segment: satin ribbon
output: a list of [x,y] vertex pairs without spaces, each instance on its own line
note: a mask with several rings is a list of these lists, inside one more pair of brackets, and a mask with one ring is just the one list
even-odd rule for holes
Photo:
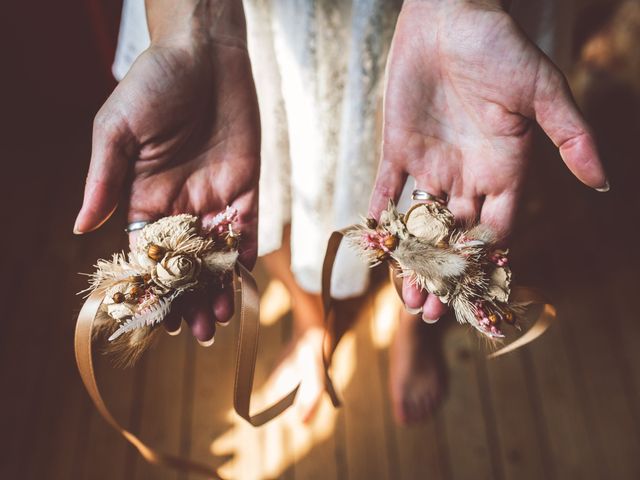
[[323,263],[321,285],[321,291],[325,326],[323,342],[323,361],[325,376],[325,389],[329,396],[334,407],[340,407],[341,401],[331,379],[329,372],[334,346],[330,345],[327,349],[326,342],[328,332],[336,332],[335,323],[336,319],[334,309],[334,302],[331,293],[331,283],[333,268],[338,250],[344,234],[349,231],[350,227],[332,233],[328,242]]
[[[547,330],[556,317],[556,310],[554,306],[546,301],[542,294],[535,290],[527,287],[513,287],[510,296],[511,301],[527,306],[539,304],[543,307],[540,313],[530,328],[522,336],[500,349],[488,355],[488,358],[495,358],[515,350],[533,341]],[[325,315],[333,309],[333,300],[330,294],[331,277],[337,252],[345,234],[356,228],[356,225],[333,232],[328,242],[327,251],[323,265],[322,288],[322,295]],[[399,275],[400,268],[395,261],[389,261],[390,279],[400,299],[404,303],[402,295],[402,279]],[[325,361],[325,367],[329,363]]]
[[[264,410],[252,415],[250,409],[259,336],[259,296],[255,281],[249,270],[237,263],[233,282],[240,291],[239,322],[240,320],[234,390],[234,408],[238,414],[254,426],[260,426],[273,419],[293,404],[299,385],[277,402]],[[179,456],[159,452],[148,446],[137,436],[120,425],[110,412],[103,399],[97,384],[93,363],[93,354],[92,337],[95,319],[104,297],[104,291],[96,290],[86,300],[79,314],[76,326],[74,343],[76,360],[80,375],[90,397],[102,417],[130,443],[135,447],[143,458],[151,464],[203,475],[215,479],[222,479],[215,469],[203,463],[195,462]]]

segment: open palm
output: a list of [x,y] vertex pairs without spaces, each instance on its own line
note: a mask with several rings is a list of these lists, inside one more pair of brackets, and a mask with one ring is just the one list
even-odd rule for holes
[[[74,228],[79,233],[97,229],[110,215],[121,198],[126,198],[129,221],[150,220],[177,213],[193,213],[207,220],[229,205],[237,209],[242,236],[240,260],[251,269],[256,259],[257,212],[260,136],[258,109],[247,50],[241,45],[208,45],[197,51],[174,46],[152,46],[140,56],[95,117],[92,152],[83,205]],[[188,301],[189,311],[182,312],[199,340],[206,341],[213,337],[216,321],[223,322],[229,319],[233,309],[231,292],[227,289]]]
[[[502,238],[508,236],[530,151],[533,121],[537,122],[557,146],[564,161],[577,178],[593,188],[608,189],[593,139],[571,96],[565,78],[546,56],[524,36],[512,19],[504,11],[463,1],[446,2],[410,1],[405,3],[398,21],[388,63],[384,118],[384,140],[381,164],[371,203],[371,213],[377,217],[389,198],[398,199],[408,174],[416,178],[416,186],[433,194],[448,196],[450,208],[459,220],[473,222],[479,220],[493,226]],[[424,318],[436,319],[446,310],[436,298],[405,285],[403,298],[409,307],[424,307]]]

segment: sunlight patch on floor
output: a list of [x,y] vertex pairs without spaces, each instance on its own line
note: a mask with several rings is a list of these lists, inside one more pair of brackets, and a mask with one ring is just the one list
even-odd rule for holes
[[401,305],[396,292],[392,285],[388,284],[379,291],[375,298],[376,306],[372,321],[370,323],[370,333],[372,341],[375,347],[379,349],[387,348],[393,338],[397,324],[398,314]]
[[[219,471],[224,478],[258,479],[260,474],[269,478],[278,477],[299,458],[303,458],[315,445],[323,442],[333,435],[335,428],[338,411],[331,404],[328,398],[325,394],[314,420],[309,425],[305,425],[299,420],[294,405],[282,415],[263,427],[255,428],[237,416],[233,410],[229,410],[227,417],[232,426],[224,433],[212,442],[209,450],[216,456],[234,455],[232,459],[223,465]],[[354,374],[356,357],[356,345],[354,332],[348,332],[343,338],[335,352],[332,373],[334,382],[339,392],[345,389]],[[270,392],[259,390],[254,394],[255,400],[252,405],[265,405]],[[289,379],[288,385],[294,385],[299,379]]]
[[283,283],[272,278],[269,282],[260,300],[260,318],[261,324],[267,326],[272,325],[290,311],[291,305],[290,295]]

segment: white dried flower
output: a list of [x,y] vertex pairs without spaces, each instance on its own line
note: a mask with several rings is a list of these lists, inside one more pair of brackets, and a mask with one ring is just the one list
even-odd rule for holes
[[103,304],[109,316],[115,320],[122,321],[135,315],[136,305],[137,304],[126,301],[126,294],[127,290],[130,285],[128,282],[119,282],[108,289],[103,300]]
[[505,266],[497,266],[491,274],[489,278],[489,283],[487,295],[492,299],[505,303],[508,303],[511,287],[511,270]]
[[152,273],[152,279],[157,286],[166,291],[177,289],[184,290],[194,286],[198,283],[198,279],[201,269],[201,259],[196,256],[186,255],[176,255],[169,251],[156,266]]
[[395,204],[391,201],[389,201],[387,209],[381,212],[379,224],[382,228],[402,240],[407,239],[409,234],[402,220],[401,216],[396,209]]
[[408,232],[412,235],[432,244],[436,245],[446,239],[454,225],[454,217],[450,211],[436,201],[423,204],[418,204],[411,208],[406,214],[404,219]]
[[137,261],[143,266],[148,264],[148,260],[144,258],[152,244],[162,248],[165,251],[172,251],[187,254],[192,254],[210,246],[213,242],[200,236],[199,231],[199,219],[192,215],[184,214],[161,218],[155,222],[147,225],[142,229],[134,247],[133,252]]

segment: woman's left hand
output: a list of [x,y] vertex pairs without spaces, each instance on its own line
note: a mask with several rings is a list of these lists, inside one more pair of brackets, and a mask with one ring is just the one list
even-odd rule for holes
[[[416,187],[436,195],[448,195],[449,207],[460,221],[489,223],[503,240],[509,235],[526,165],[530,157],[533,126],[537,122],[558,148],[566,165],[577,178],[590,187],[603,191],[608,190],[608,183],[590,130],[575,104],[563,74],[521,31],[510,16],[494,1],[474,2],[463,0],[410,0],[405,2],[398,20],[388,62],[384,108],[382,156],[369,214],[377,218],[389,199],[398,200],[408,175],[416,178]],[[438,319],[447,309],[435,296],[410,286],[405,282],[403,293],[405,303],[412,308],[423,307],[424,319]]]

